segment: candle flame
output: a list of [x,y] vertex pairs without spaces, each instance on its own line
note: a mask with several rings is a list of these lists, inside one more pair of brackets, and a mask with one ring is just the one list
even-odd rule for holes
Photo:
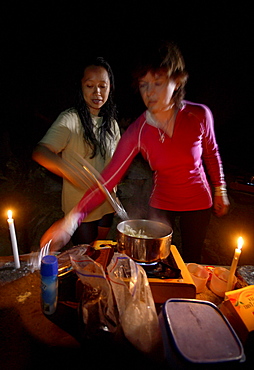
[[8,215],[8,219],[12,219],[12,211],[10,210],[8,210],[7,215]]
[[238,240],[238,249],[241,249],[244,243],[244,241],[242,237],[239,237]]

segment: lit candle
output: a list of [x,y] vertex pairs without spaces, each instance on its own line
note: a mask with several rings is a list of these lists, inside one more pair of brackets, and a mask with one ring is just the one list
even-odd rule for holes
[[9,225],[9,229],[10,233],[12,247],[14,259],[15,268],[20,268],[20,263],[18,249],[17,245],[16,232],[15,234],[14,220],[12,217],[12,212],[10,209],[7,213],[8,217],[7,221]]
[[241,254],[241,249],[243,245],[243,239],[244,238],[240,237],[238,239],[238,245],[236,249],[235,248],[234,256],[232,262],[228,279],[227,286],[227,291],[228,291],[232,290],[233,286],[233,282],[237,265],[238,263],[239,258]]

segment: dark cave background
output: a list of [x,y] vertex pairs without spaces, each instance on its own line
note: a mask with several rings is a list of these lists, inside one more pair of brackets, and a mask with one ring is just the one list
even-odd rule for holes
[[[11,251],[6,215],[9,208],[13,210],[20,251],[25,253],[38,248],[41,235],[55,220],[62,216],[60,204],[61,181],[32,161],[31,154],[34,147],[60,112],[71,106],[77,69],[82,59],[88,54],[102,55],[109,61],[114,72],[116,85],[115,93],[120,127],[124,130],[143,110],[143,105],[131,87],[131,67],[135,59],[135,53],[143,42],[155,37],[174,40],[179,46],[184,56],[189,76],[185,99],[210,106],[214,116],[216,134],[228,184],[240,177],[246,182],[254,175],[253,156],[252,90],[253,14],[250,1],[242,1],[240,5],[226,1],[180,3],[169,1],[143,5],[137,1],[99,2],[93,5],[82,2],[60,3],[52,1],[39,3],[1,4],[1,55],[0,59],[1,84],[0,177],[1,216],[0,229],[0,255],[10,255]],[[231,212],[224,220],[213,219],[207,240],[207,261],[225,263],[231,260],[236,238],[235,234],[244,233],[247,250],[253,250],[253,194],[230,191]],[[121,189],[126,208],[136,201],[134,194],[145,188],[149,189],[150,175],[146,165],[137,159],[125,180],[126,187]],[[253,253],[242,259],[242,263],[254,262]]]

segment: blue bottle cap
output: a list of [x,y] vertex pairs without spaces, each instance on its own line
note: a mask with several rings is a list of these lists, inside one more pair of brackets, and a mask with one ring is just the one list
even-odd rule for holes
[[58,273],[58,260],[56,256],[50,255],[46,255],[48,256],[43,257],[41,263],[41,275],[44,276],[48,276],[57,275]]

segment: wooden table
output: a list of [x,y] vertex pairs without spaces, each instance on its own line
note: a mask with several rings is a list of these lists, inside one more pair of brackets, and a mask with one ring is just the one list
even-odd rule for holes
[[[0,287],[0,370],[11,369],[35,369],[39,368],[50,369],[72,368],[76,369],[83,368],[89,363],[89,369],[111,366],[122,369],[128,368],[139,369],[168,369],[168,365],[164,362],[162,345],[151,357],[145,356],[132,347],[124,338],[120,337],[115,341],[109,336],[87,340],[84,340],[76,307],[69,306],[67,300],[61,301],[61,290],[63,286],[60,281],[60,300],[56,313],[48,318],[42,313],[40,303],[40,273],[35,272]],[[203,299],[211,301],[218,305],[221,300],[208,289],[203,293],[197,295],[197,299]],[[240,364],[237,368],[245,368],[246,364]]]
[[67,301],[59,301],[56,313],[47,317],[42,313],[40,303],[40,277],[38,271],[0,287],[0,370],[39,369],[53,370],[73,368],[71,369],[84,369],[89,362],[89,370],[112,366],[124,369],[126,364],[130,370],[134,363],[138,367],[144,366],[148,369],[157,367],[157,369],[164,368],[163,353],[156,354],[157,359],[148,358],[132,347],[126,339],[119,337],[118,341],[113,340],[110,335],[103,337],[86,340],[82,337],[80,321],[77,308],[69,306]]

